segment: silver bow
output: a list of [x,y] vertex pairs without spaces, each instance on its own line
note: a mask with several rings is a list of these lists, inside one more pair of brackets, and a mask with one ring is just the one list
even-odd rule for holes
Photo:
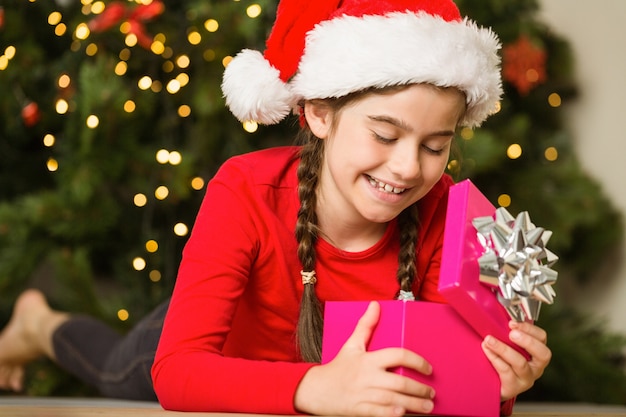
[[556,295],[552,285],[556,282],[558,273],[550,268],[559,258],[545,246],[553,233],[531,223],[528,212],[521,212],[515,219],[505,208],[501,207],[495,211],[495,219],[491,216],[477,217],[471,222],[477,231],[478,240],[484,251],[478,260],[480,271],[480,282],[492,288],[497,295],[498,299],[513,319],[518,321],[537,320],[542,303],[552,304]]

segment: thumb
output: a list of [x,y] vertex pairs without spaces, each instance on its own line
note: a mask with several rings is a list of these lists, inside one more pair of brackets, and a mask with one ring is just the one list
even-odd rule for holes
[[365,351],[375,328],[377,326],[380,316],[380,304],[375,301],[371,301],[366,310],[357,323],[353,332],[344,345],[344,347],[348,346]]

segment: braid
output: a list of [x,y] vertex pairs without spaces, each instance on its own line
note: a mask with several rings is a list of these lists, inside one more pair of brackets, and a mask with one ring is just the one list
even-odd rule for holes
[[[304,130],[302,134],[309,136],[301,150],[301,160],[297,172],[299,184],[298,191],[301,206],[298,212],[295,234],[298,242],[298,248],[297,253],[303,268],[304,273],[314,271],[316,260],[315,245],[318,234],[318,223],[316,211],[317,194],[316,194],[322,158],[324,142],[314,137],[310,131]],[[319,362],[321,358],[321,353],[323,322],[321,304],[315,292],[314,283],[308,283],[304,285],[297,331],[298,342],[302,358],[308,362]]]
[[412,204],[401,213],[398,218],[398,226],[400,233],[400,248],[398,256],[398,260],[397,279],[400,286],[400,290],[406,292],[412,292],[413,282],[417,278],[416,265],[416,248],[418,224],[418,210],[416,204]]

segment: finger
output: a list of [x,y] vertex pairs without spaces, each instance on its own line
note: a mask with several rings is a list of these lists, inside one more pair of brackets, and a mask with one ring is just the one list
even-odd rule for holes
[[404,367],[412,369],[424,375],[430,375],[432,372],[432,366],[426,359],[412,351],[404,348],[395,347],[393,348],[387,348],[378,350],[371,353],[371,360],[382,368],[388,369],[398,367]]
[[530,364],[533,368],[543,368],[547,365],[551,358],[551,351],[544,342],[530,334],[514,328],[509,335],[511,341],[512,341],[525,350],[531,355]]
[[355,347],[361,350],[366,350],[366,347],[369,342],[380,316],[380,306],[378,302],[372,301],[369,304],[366,310],[357,323],[353,332],[344,345],[344,347]]
[[508,363],[499,355],[500,347],[501,342],[492,336],[487,336],[483,341],[481,346],[485,354],[498,374],[502,375],[512,371],[510,364]]
[[517,329],[530,335],[543,343],[547,343],[547,332],[543,329],[531,323],[525,322],[519,322],[512,320],[509,324],[509,328],[512,330]]
[[363,404],[363,414],[372,415],[372,411],[378,409],[385,409],[394,413],[402,412],[402,416],[408,412],[421,413],[430,413],[434,407],[433,399],[408,396],[383,390],[373,390],[368,393],[368,402]]
[[407,395],[414,398],[431,399],[435,398],[435,391],[432,387],[408,377],[394,373],[389,372],[387,373],[388,379],[383,382],[385,388],[392,391],[400,394]]
[[520,379],[525,379],[532,378],[531,368],[528,361],[520,352],[503,342],[492,336],[487,336],[483,342],[483,351],[485,348],[489,351],[494,353],[503,363],[497,361],[494,365],[495,367],[497,363],[499,373],[512,372]]

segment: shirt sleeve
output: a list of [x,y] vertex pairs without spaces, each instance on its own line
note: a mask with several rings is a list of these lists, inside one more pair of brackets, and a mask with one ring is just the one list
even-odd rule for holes
[[193,231],[185,247],[177,280],[152,369],[154,389],[161,404],[165,409],[183,411],[225,412],[280,414],[295,414],[293,400],[298,384],[312,363],[275,362],[226,357],[221,353],[239,300],[244,290],[260,244],[255,229],[255,212],[246,196],[245,172],[230,168],[219,173],[210,183],[196,220]]

